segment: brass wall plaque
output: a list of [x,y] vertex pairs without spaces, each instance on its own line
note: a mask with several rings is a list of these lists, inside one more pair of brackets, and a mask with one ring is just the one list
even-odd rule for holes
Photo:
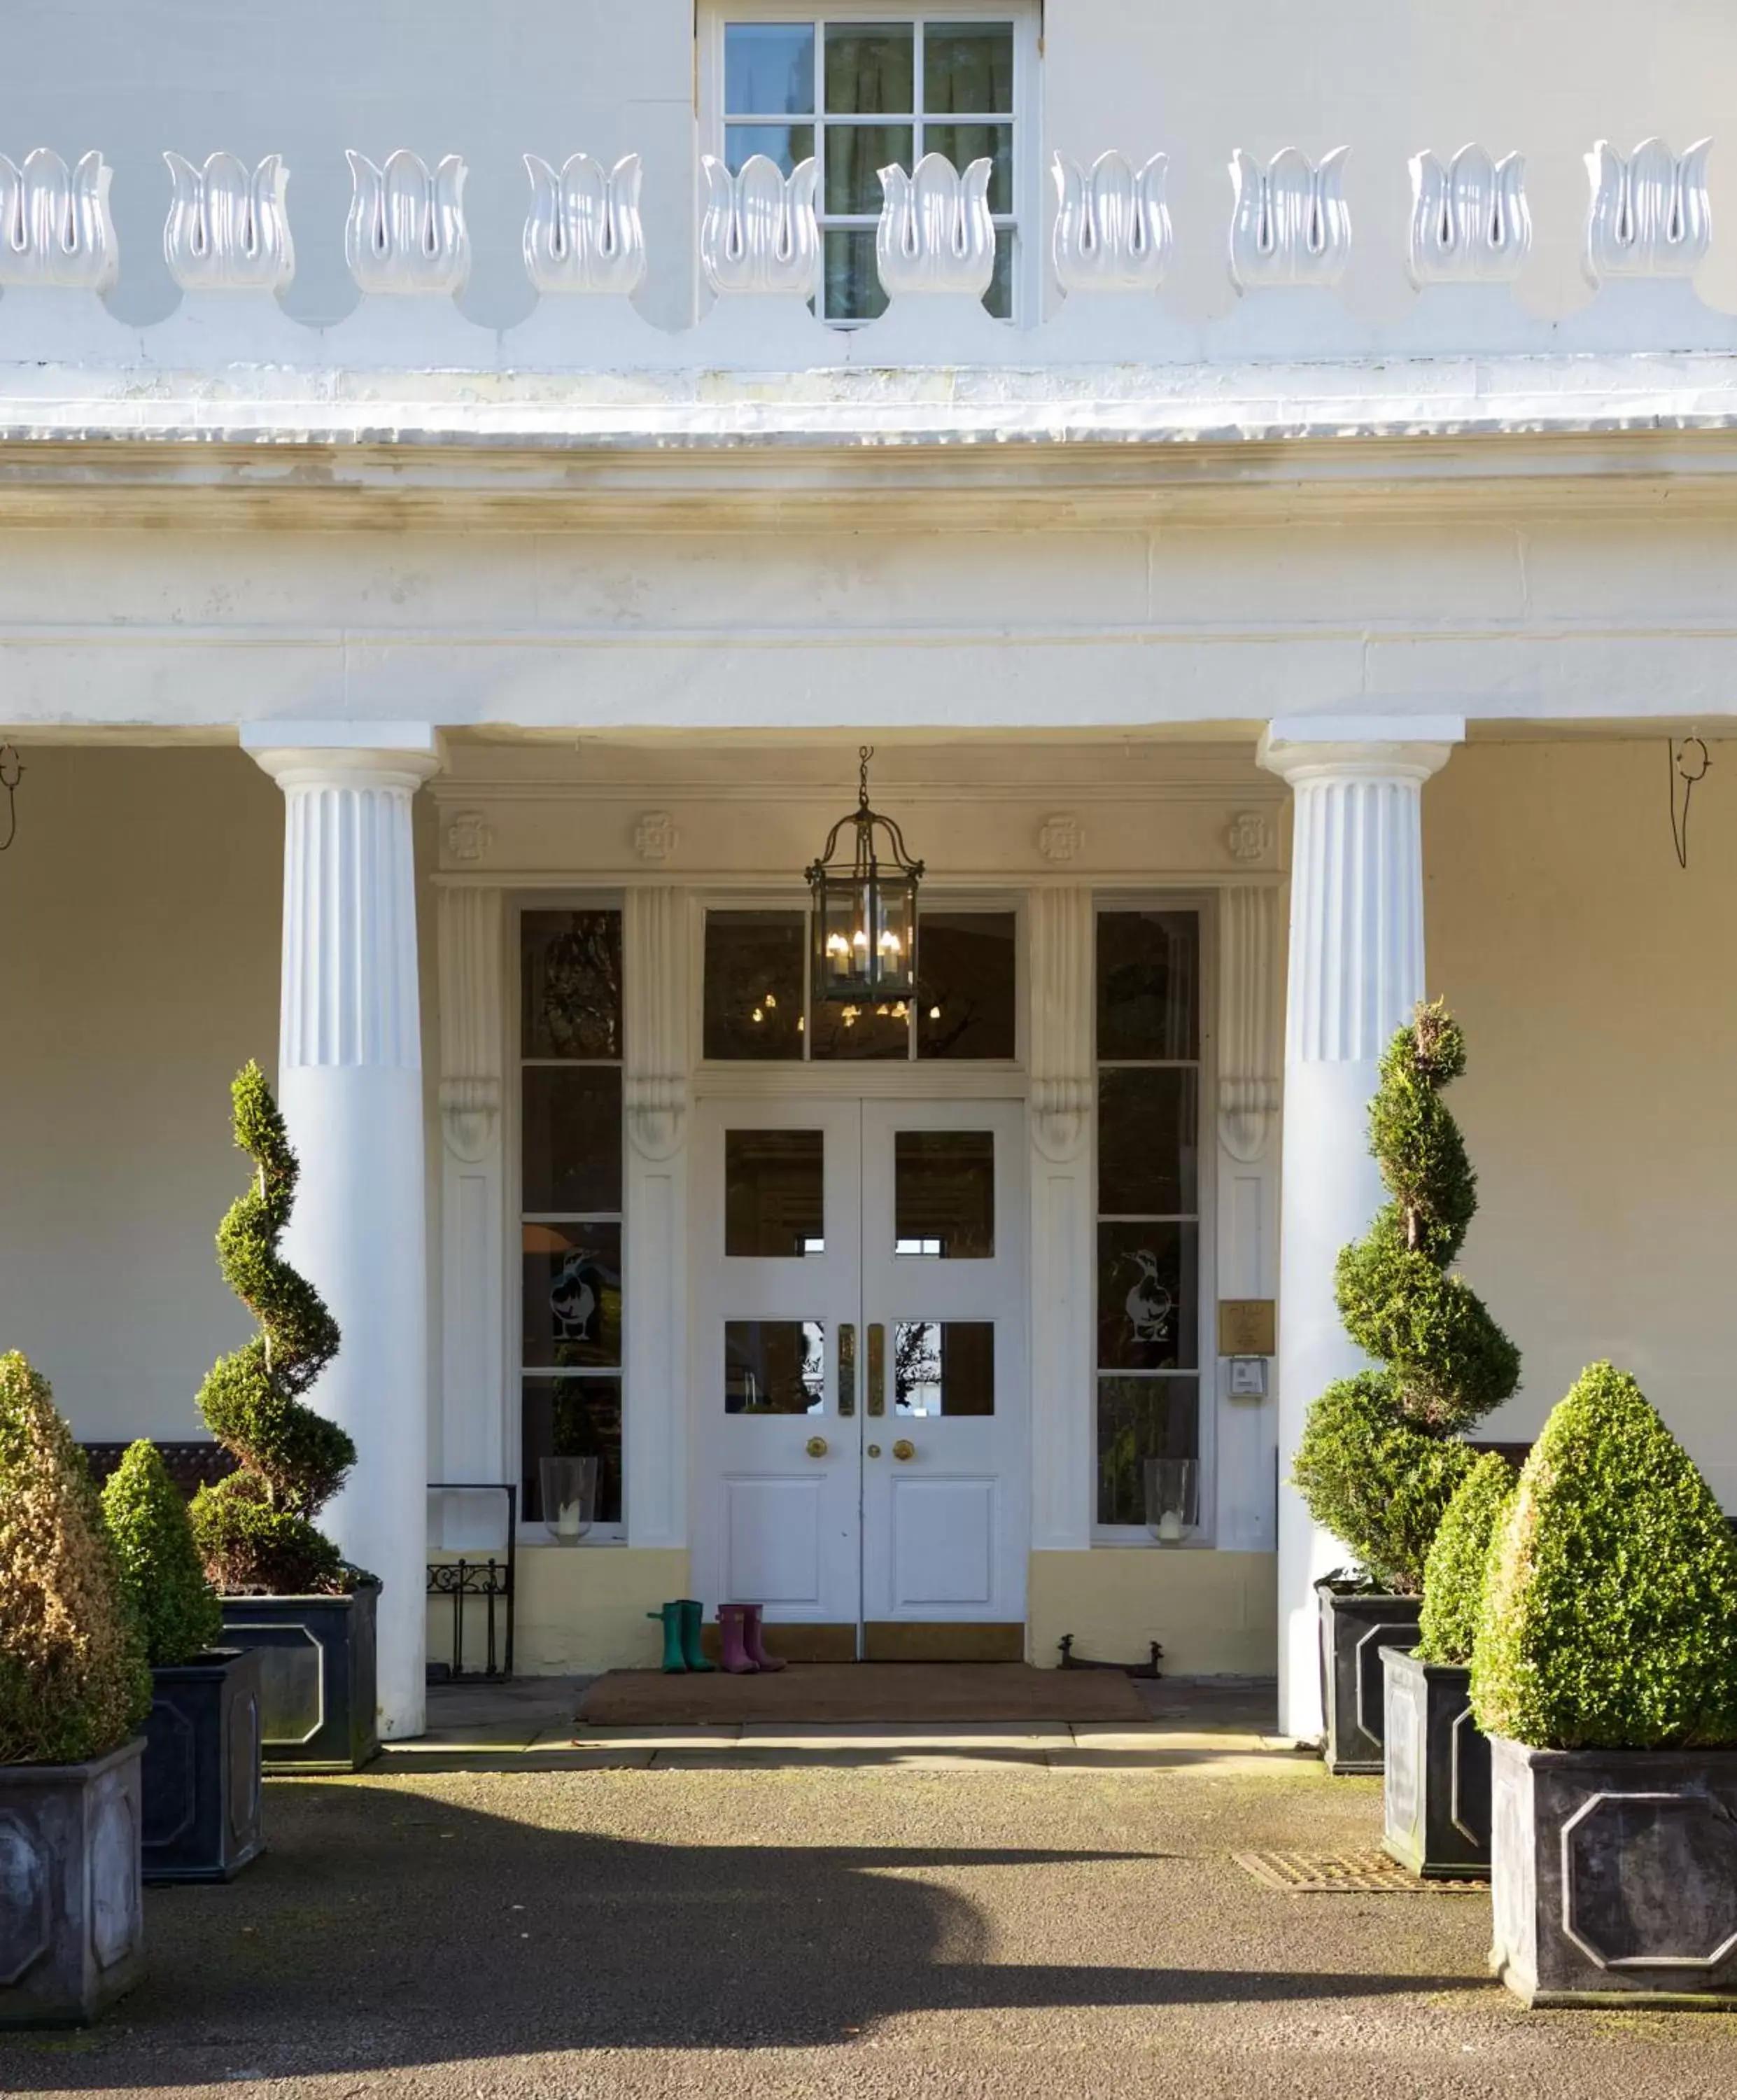
[[1218,1309],[1218,1352],[1222,1356],[1271,1356],[1276,1354],[1276,1300],[1219,1300]]

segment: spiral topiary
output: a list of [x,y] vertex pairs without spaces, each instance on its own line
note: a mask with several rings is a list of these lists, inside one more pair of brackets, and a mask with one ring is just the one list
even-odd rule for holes
[[1465,1477],[1444,1514],[1426,1559],[1417,1656],[1426,1662],[1463,1667],[1470,1662],[1479,1618],[1491,1542],[1516,1487],[1515,1470],[1500,1453],[1488,1452],[1479,1458]]
[[126,1586],[145,1639],[148,1661],[155,1668],[190,1662],[218,1643],[222,1630],[221,1605],[204,1572],[186,1501],[170,1478],[161,1453],[152,1440],[143,1438],[130,1445],[101,1491],[102,1510]]
[[299,1170],[276,1104],[258,1064],[249,1062],[232,1084],[235,1141],[256,1161],[256,1180],[226,1214],[217,1235],[219,1265],[226,1281],[259,1321],[262,1332],[216,1364],[199,1393],[199,1405],[215,1438],[237,1458],[241,1470],[198,1492],[191,1511],[206,1573],[220,1592],[294,1595],[343,1592],[355,1577],[311,1520],[342,1484],[357,1455],[350,1436],[301,1399],[338,1350],[340,1331],[318,1292],[276,1252],[291,1210]]
[[1439,1001],[1420,1005],[1385,1052],[1370,1118],[1371,1146],[1390,1195],[1363,1240],[1342,1251],[1336,1268],[1336,1299],[1348,1334],[1386,1368],[1336,1382],[1312,1405],[1291,1476],[1315,1520],[1348,1546],[1374,1582],[1412,1595],[1422,1588],[1425,1560],[1444,1511],[1475,1461],[1460,1435],[1517,1388],[1519,1355],[1464,1280],[1447,1273],[1460,1251],[1476,1206],[1476,1181],[1458,1128],[1439,1096],[1466,1068],[1464,1035]]

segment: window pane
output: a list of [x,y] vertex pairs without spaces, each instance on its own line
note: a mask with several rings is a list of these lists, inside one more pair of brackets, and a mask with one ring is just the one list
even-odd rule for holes
[[800,912],[708,912],[705,926],[703,1056],[708,1059],[740,1060],[800,1059],[802,1054],[802,1007],[806,920]]
[[730,24],[725,29],[725,108],[727,114],[809,114],[814,108],[814,30],[811,24]]
[[1012,913],[923,914],[919,924],[918,1048],[920,1057],[1012,1058],[1016,1053],[1016,919]]
[[910,24],[848,22],[827,24],[825,33],[826,111],[830,114],[910,113],[915,109],[914,30]]
[[1100,1224],[1098,1229],[1098,1364],[1102,1368],[1137,1370],[1198,1370],[1197,1226],[1193,1224]]
[[731,125],[725,126],[725,162],[731,173],[738,173],[747,160],[758,153],[771,160],[787,178],[798,163],[813,157],[814,135],[813,125]]
[[895,1254],[928,1255],[944,1259],[987,1259],[994,1254],[994,1147],[991,1132],[898,1131],[895,1134]]
[[1100,1058],[1192,1059],[1198,1056],[1199,942],[1197,915],[1182,912],[1101,912],[1096,923],[1097,1053]]
[[993,213],[1010,214],[1013,211],[1013,130],[1011,124],[929,123],[924,129],[924,150],[943,153],[961,174],[975,160],[988,157],[993,164],[988,199]]
[[619,1523],[622,1517],[622,1426],[621,1389],[619,1379],[529,1377],[522,1383],[521,1514],[529,1522],[542,1520],[539,1459],[545,1456],[597,1457],[599,1460],[596,1516],[599,1522]]
[[913,162],[914,130],[907,124],[831,125],[826,130],[824,209],[828,214],[866,214],[879,218],[884,198],[879,170],[895,163],[909,170]]
[[619,1066],[527,1066],[522,1074],[522,1208],[531,1213],[619,1212],[622,1207],[622,1076]]
[[990,1416],[994,1413],[994,1326],[993,1321],[907,1321],[897,1323],[894,1339],[894,1413],[907,1416]]
[[1100,1214],[1144,1216],[1194,1213],[1197,1209],[1197,1073],[1194,1068],[1111,1067],[1100,1072],[1098,1109],[1098,1209]]
[[824,1002],[816,1004],[813,1016],[813,1036],[810,1055],[815,1060],[877,1060],[907,1058],[909,1052],[908,1008],[902,1000],[870,1005],[865,1003]]
[[929,23],[924,34],[924,108],[928,112],[1011,113],[1013,108],[1013,37],[1011,22],[986,23]]
[[1102,1524],[1144,1524],[1146,1520],[1144,1467],[1148,1457],[1198,1458],[1198,1385],[1197,1379],[1140,1379],[1109,1377],[1099,1379],[1097,1398],[1098,1493],[1096,1520]]
[[824,1134],[821,1131],[750,1129],[725,1131],[725,1255],[730,1258],[788,1258],[824,1251]]
[[621,1360],[621,1226],[618,1224],[554,1224],[526,1223],[522,1228],[523,1365],[565,1368],[619,1365]]
[[823,1411],[825,1388],[824,1325],[816,1321],[730,1321],[725,1323],[725,1411],[730,1414],[800,1415]]
[[866,321],[884,312],[888,301],[879,280],[874,230],[828,228],[824,234],[824,317],[828,320]]
[[526,1058],[618,1059],[621,1055],[621,914],[609,911],[540,911],[524,913],[521,924],[522,1044]]

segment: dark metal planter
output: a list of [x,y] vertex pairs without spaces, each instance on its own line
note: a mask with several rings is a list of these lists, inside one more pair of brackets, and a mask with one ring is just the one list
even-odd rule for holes
[[1315,1586],[1320,1608],[1325,1762],[1334,1775],[1380,1773],[1384,1766],[1384,1682],[1379,1652],[1384,1646],[1409,1648],[1415,1641],[1422,1600],[1417,1597],[1347,1590],[1325,1582]]
[[1385,1691],[1384,1849],[1413,1873],[1425,1878],[1477,1878],[1488,1876],[1490,1861],[1490,1761],[1488,1740],[1476,1728],[1469,1705],[1470,1670],[1464,1667],[1426,1663],[1406,1650],[1388,1648],[1382,1651]]
[[144,1968],[140,1855],[143,1737],[107,1755],[73,1766],[0,1766],[0,2028],[79,2025],[87,2023],[141,1978]]
[[1737,1750],[1550,1752],[1492,1739],[1493,1971],[1528,2005],[1681,2005],[1737,2010]]
[[346,1771],[359,1769],[377,1753],[375,1621],[379,1585],[372,1583],[346,1595],[224,1597],[223,1605],[225,1643],[260,1652],[262,1763],[265,1772]]
[[264,1849],[261,1828],[262,1714],[262,1650],[217,1650],[187,1664],[156,1668],[143,1767],[143,1857],[146,1883],[229,1881]]

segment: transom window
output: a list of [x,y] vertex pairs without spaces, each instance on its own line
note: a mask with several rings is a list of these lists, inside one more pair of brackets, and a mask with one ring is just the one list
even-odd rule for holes
[[989,199],[997,231],[995,271],[984,303],[994,316],[1012,318],[1020,232],[1015,21],[987,16],[959,19],[956,10],[864,20],[859,15],[729,20],[723,26],[724,159],[733,172],[758,152],[789,174],[804,159],[815,159],[824,263],[819,312],[828,322],[850,326],[875,318],[886,306],[875,264],[875,232],[883,201],[879,170],[895,163],[910,172],[925,152],[941,152],[959,170],[983,157],[993,163]]

